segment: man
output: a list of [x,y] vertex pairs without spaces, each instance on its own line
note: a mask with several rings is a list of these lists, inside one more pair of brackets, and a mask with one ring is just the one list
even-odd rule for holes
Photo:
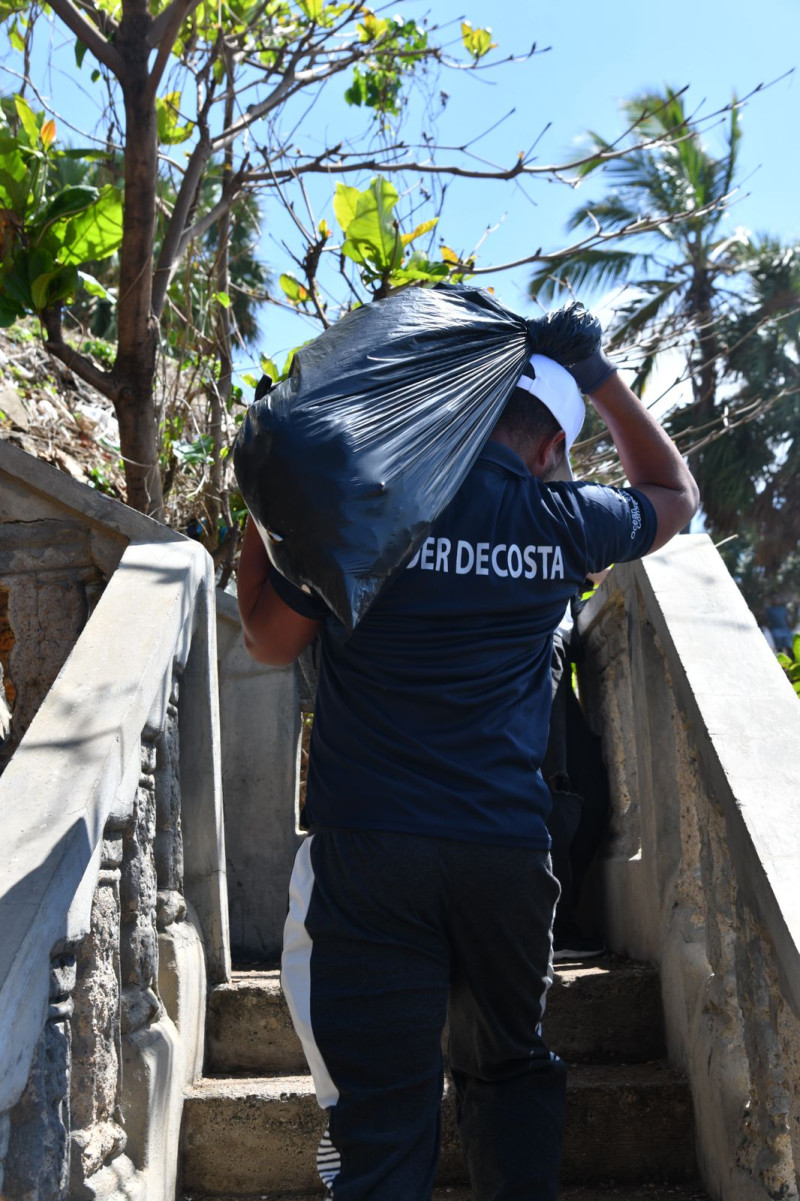
[[[322,605],[272,571],[254,526],[246,531],[239,576],[239,600],[247,647],[259,661],[287,665],[320,633],[322,649],[306,806],[311,833],[296,856],[284,942],[283,984],[329,1125],[317,1156],[321,1175],[335,1201],[427,1201],[434,1185],[442,1082],[440,1034],[449,1014],[450,1052],[459,1126],[475,1201],[543,1201],[557,1196],[566,1072],[541,1039],[540,1022],[551,975],[551,925],[559,887],[551,874],[545,823],[550,797],[539,770],[549,731],[551,638],[569,599],[586,574],[661,547],[688,522],[697,505],[697,488],[675,447],[600,352],[569,370],[534,354],[481,456],[421,547],[350,636]],[[584,416],[581,390],[589,395],[615,441],[631,490],[557,480]]]

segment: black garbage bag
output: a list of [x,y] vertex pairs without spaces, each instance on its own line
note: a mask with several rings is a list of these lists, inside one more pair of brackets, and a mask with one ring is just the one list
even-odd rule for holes
[[565,364],[586,356],[599,343],[600,326],[580,305],[529,321],[505,309],[488,293],[465,285],[441,285],[432,289],[410,288],[355,310],[295,354],[290,376],[250,407],[234,445],[234,465],[239,486],[276,569],[295,585],[320,596],[348,629],[353,630],[386,582],[405,564],[426,536],[429,526],[453,497],[480,452],[516,384],[531,352],[545,353]]

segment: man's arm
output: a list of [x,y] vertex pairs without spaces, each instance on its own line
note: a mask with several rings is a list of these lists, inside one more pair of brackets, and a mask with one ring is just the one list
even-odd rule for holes
[[593,354],[567,367],[580,389],[589,398],[609,429],[630,485],[644,493],[652,503],[657,519],[657,533],[649,551],[657,550],[664,545],[689,522],[699,504],[699,490],[682,457],[664,430],[620,377],[614,364],[599,347]]
[[255,524],[248,518],[240,559],[237,580],[238,601],[246,649],[256,661],[276,666],[289,665],[312,642],[320,627],[320,622],[297,613],[278,596],[269,580],[270,561]]
[[671,439],[615,371],[588,393],[592,403],[609,429],[630,485],[645,494],[651,502],[657,515],[657,533],[650,550],[654,551],[663,546],[688,523],[698,507],[699,493],[694,479]]

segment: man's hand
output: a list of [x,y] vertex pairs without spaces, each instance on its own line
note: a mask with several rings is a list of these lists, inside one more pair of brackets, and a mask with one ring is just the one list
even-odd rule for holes
[[581,391],[585,395],[590,395],[618,370],[616,366],[608,357],[602,349],[598,348],[592,355],[566,367]]
[[269,580],[270,561],[255,524],[248,518],[241,554],[237,578],[238,605],[244,633],[245,647],[256,661],[276,666],[288,666],[312,642],[319,629],[320,623],[297,613],[278,596]]

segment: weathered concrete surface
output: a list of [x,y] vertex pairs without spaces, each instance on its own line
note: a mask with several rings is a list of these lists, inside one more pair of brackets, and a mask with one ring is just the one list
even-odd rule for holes
[[613,797],[612,832],[603,866],[607,939],[614,950],[660,963],[670,1056],[690,1076],[697,1116],[700,1167],[711,1193],[728,1201],[761,1201],[778,1196],[796,1197],[800,1186],[800,891],[797,887],[800,839],[796,800],[800,794],[800,705],[708,537],[683,536],[643,562],[615,568],[579,619],[589,653],[582,683],[595,728],[602,732]]
[[[548,997],[543,1029],[549,1047],[568,1062],[612,1063],[649,1061],[661,1058],[665,1052],[659,971],[646,965],[616,961],[558,970]],[[209,995],[206,1069],[209,1074],[300,1074],[307,1071],[302,1050],[294,1031],[277,970],[233,973],[231,982],[213,989]]]
[[159,962],[158,991],[167,1014],[179,1032],[181,1045],[182,1067],[179,1075],[182,1085],[189,1085],[201,1077],[205,1050],[205,1036],[204,1027],[207,991],[205,961],[199,923],[192,907],[188,906],[187,919],[170,925],[159,934]]
[[288,887],[294,856],[303,836],[297,829],[296,804],[300,727],[300,711],[294,667],[274,668],[256,663],[244,649],[236,600],[228,594],[217,592],[220,708],[227,869],[232,957],[241,963],[278,961],[287,909]]
[[[326,1120],[316,1103],[309,1076],[260,1079],[205,1079],[187,1094],[184,1112],[184,1189],[234,1194],[311,1190],[317,1185],[315,1151]],[[695,1178],[691,1102],[684,1079],[664,1065],[639,1064],[626,1067],[576,1067],[570,1070],[563,1181],[576,1183],[607,1178],[623,1182],[655,1177],[677,1181]],[[452,1090],[446,1089],[443,1105],[442,1144],[439,1178],[441,1183],[464,1183],[465,1174],[456,1127]]]
[[[699,1184],[663,1184],[659,1179],[635,1185],[618,1186],[614,1184],[591,1186],[575,1186],[560,1190],[560,1201],[708,1201],[707,1195]],[[247,1197],[215,1194],[212,1201],[324,1201],[323,1191],[317,1191],[312,1194],[260,1193]],[[442,1187],[434,1190],[431,1201],[474,1201],[471,1190],[464,1187]],[[211,1196],[194,1191],[183,1195],[178,1201],[204,1201]]]
[[288,1008],[280,984],[279,971],[274,970],[263,972],[234,972],[230,983],[216,987],[209,993],[206,1038],[206,1069],[209,1074],[223,1074],[245,1072],[255,1075],[270,1073],[291,1075],[305,1073],[307,1069],[301,1046],[294,1030]]
[[11,726],[0,747],[0,770],[8,763],[81,632],[105,582],[99,566],[93,561],[90,531],[78,521],[47,519],[21,522],[0,521],[0,590],[3,594],[0,641],[0,661]]
[[[91,897],[97,876],[103,828],[124,780],[133,770],[138,777],[141,732],[149,717],[154,664],[170,664],[179,632],[190,616],[202,563],[197,560],[202,552],[188,545],[135,547],[126,552],[125,569],[115,572],[94,615],[0,781],[5,851],[0,868],[0,1044],[18,1049],[0,1062],[0,1112],[15,1100],[24,1085],[30,1054],[45,1020],[50,949],[63,938],[77,936],[68,918],[85,873],[92,875],[86,911],[79,921],[81,936],[89,927]],[[168,588],[185,571],[187,590]],[[165,591],[151,585],[160,578],[168,585]],[[127,622],[119,623],[120,608],[128,614]]]

